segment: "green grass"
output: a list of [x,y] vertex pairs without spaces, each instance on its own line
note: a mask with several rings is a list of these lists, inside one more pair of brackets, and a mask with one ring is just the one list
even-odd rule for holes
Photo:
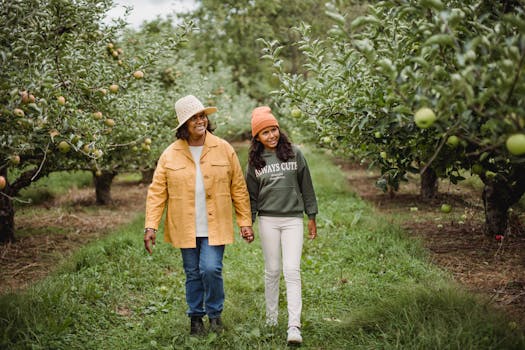
[[[449,275],[430,264],[422,247],[386,218],[381,216],[350,192],[343,175],[324,155],[307,151],[307,158],[311,167],[319,201],[319,237],[313,241],[305,241],[303,259],[303,349],[525,349],[525,337],[506,317],[492,309],[485,300],[478,299],[453,283]],[[13,349],[286,349],[286,312],[284,284],[281,288],[279,328],[267,328],[264,323],[263,262],[259,239],[250,245],[240,240],[226,248],[224,271],[226,298],[223,316],[226,328],[221,336],[190,337],[184,294],[184,276],[179,250],[159,241],[151,257],[143,249],[142,237],[143,217],[139,218],[104,239],[85,247],[61,265],[51,276],[22,293],[6,295],[0,298],[0,348]],[[241,158],[245,163],[245,150]]]
[[19,196],[20,201],[16,203],[40,204],[47,201],[51,200],[57,196],[65,193],[72,188],[82,188],[92,185],[92,174],[88,171],[72,171],[68,172],[60,172],[52,173],[45,177],[40,179],[36,182],[32,183],[29,187],[22,189]]

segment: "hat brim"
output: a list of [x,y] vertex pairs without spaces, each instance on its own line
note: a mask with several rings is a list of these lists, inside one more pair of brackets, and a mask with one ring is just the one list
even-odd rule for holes
[[[205,107],[204,109],[196,111],[193,115],[203,112],[208,116],[209,115],[217,112],[218,110],[216,107],[212,106],[210,107]],[[178,130],[181,126],[185,124],[192,116],[189,116],[175,128],[172,130],[174,131]]]

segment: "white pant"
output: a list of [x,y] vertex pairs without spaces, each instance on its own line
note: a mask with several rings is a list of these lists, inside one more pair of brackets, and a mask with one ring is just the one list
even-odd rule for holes
[[277,320],[278,312],[279,286],[281,267],[281,255],[282,253],[283,270],[286,287],[288,318],[288,327],[294,326],[301,327],[301,314],[302,306],[300,265],[303,241],[303,219],[296,217],[275,217],[261,216],[259,219],[259,232],[265,263],[265,286],[266,314],[267,320]]

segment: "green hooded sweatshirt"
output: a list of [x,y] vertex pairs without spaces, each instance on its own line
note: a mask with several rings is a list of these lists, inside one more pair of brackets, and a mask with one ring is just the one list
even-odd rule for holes
[[308,165],[301,151],[294,145],[292,145],[295,157],[284,162],[278,159],[275,152],[264,150],[262,156],[266,162],[266,166],[258,170],[248,164],[246,172],[246,180],[248,189],[250,196],[252,219],[254,221],[257,214],[261,216],[288,217],[303,217],[304,213],[311,219],[315,218],[318,211],[317,202]]

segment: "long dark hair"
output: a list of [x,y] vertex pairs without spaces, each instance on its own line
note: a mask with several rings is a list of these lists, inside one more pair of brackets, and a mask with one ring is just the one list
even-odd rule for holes
[[[264,150],[264,145],[255,137],[251,138],[251,143],[249,151],[249,164],[258,170],[262,169],[266,165],[266,161],[263,159],[262,154]],[[276,154],[279,160],[285,162],[295,157],[292,147],[291,142],[286,134],[280,129],[279,130],[280,135],[276,149]]]
[[[176,135],[175,135],[177,139],[183,139],[187,141],[189,140],[188,121],[187,121],[176,131]],[[215,126],[213,126],[208,117],[207,115],[208,122],[207,127],[207,131],[211,133],[212,135],[215,128]]]

